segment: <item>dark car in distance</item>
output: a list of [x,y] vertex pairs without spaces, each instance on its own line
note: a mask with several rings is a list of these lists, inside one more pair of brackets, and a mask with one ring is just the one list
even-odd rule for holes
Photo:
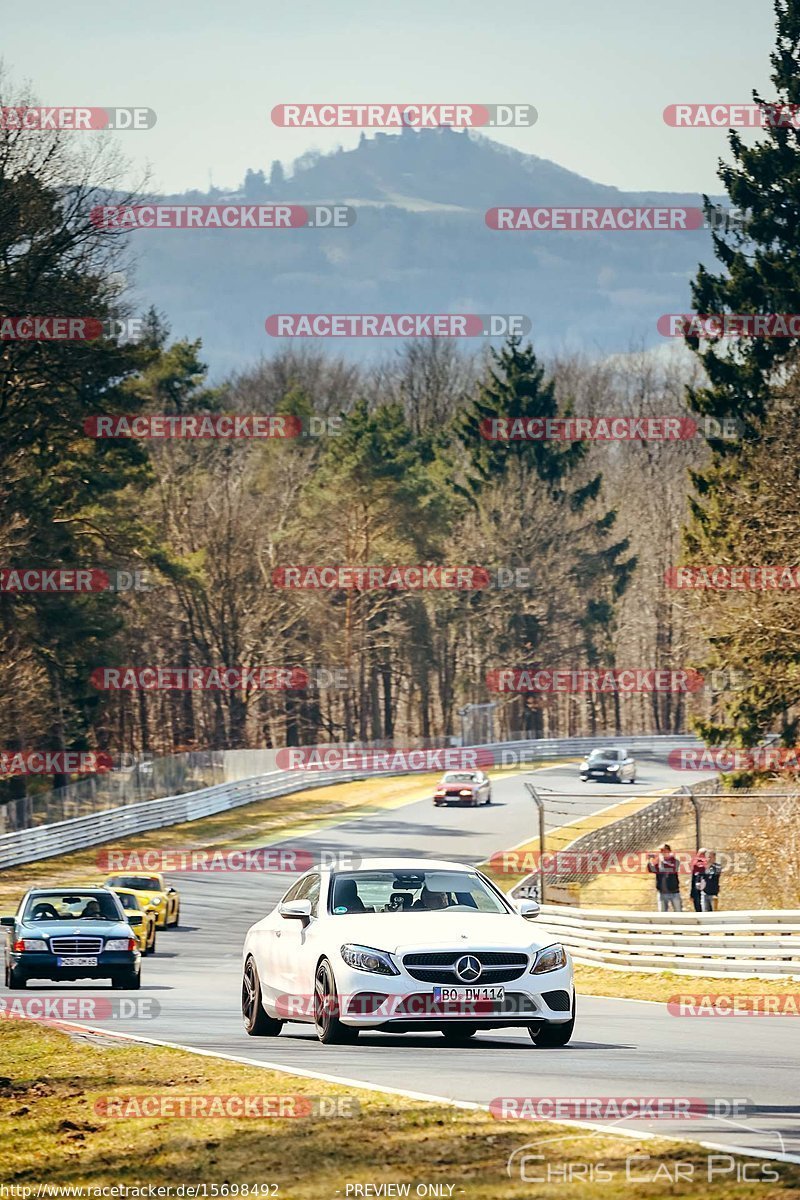
[[598,780],[610,782],[622,782],[627,781],[634,784],[636,777],[636,764],[634,759],[625,749],[613,748],[594,749],[581,764],[580,771],[580,777],[583,782],[591,780]]
[[15,915],[0,917],[0,922],[9,932],[5,952],[5,984],[11,990],[25,988],[30,979],[72,981],[85,978],[110,979],[113,988],[134,990],[140,987],[141,956],[136,936],[118,898],[110,889],[102,887],[43,887],[31,889],[25,894]]

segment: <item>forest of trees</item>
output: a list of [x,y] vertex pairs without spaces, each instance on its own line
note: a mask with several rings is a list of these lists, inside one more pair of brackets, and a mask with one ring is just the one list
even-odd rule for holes
[[[93,749],[155,756],[190,749],[293,745],[345,740],[409,742],[460,735],[459,708],[494,701],[497,737],[684,731],[696,720],[710,741],[750,745],[774,729],[791,742],[800,669],[793,593],[684,594],[665,587],[665,572],[678,562],[797,564],[798,513],[797,346],[791,338],[696,344],[666,356],[638,351],[601,361],[570,354],[540,362],[532,346],[516,339],[480,355],[447,341],[412,342],[388,351],[378,366],[351,365],[327,351],[287,346],[238,376],[209,388],[200,343],[171,340],[167,318],[150,309],[140,342],[0,341],[0,566],[87,567],[145,572],[147,590],[59,595],[0,591],[0,706],[3,749]],[[119,282],[130,248],[119,234],[93,226],[88,211],[111,193],[119,203],[118,166],[109,154],[84,154],[66,135],[0,131],[0,308],[6,313],[130,316]],[[767,128],[756,148],[731,135],[731,163],[720,170],[733,205],[752,215],[747,227],[714,234],[721,275],[698,272],[693,303],[698,312],[800,312],[800,158],[796,128]],[[687,415],[742,420],[744,439],[611,442],[497,442],[481,436],[481,422],[491,417]],[[531,569],[527,586],[458,591],[288,590],[275,585],[275,569],[291,564],[429,564]],[[487,688],[487,671],[507,667],[725,669],[697,694],[495,695]],[[86,435],[84,421],[99,414],[203,413],[295,414],[304,426],[299,437],[267,440],[101,439]],[[91,681],[97,667],[304,667],[309,686],[282,691],[101,691]],[[779,40],[773,63],[776,97],[784,104],[800,103],[797,6],[778,0]],[[18,776],[0,783],[5,797],[21,794],[30,783]]]

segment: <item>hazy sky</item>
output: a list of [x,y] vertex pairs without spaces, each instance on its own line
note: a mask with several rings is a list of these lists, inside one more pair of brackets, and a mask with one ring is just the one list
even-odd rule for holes
[[153,130],[115,135],[135,167],[150,165],[153,191],[206,187],[210,169],[218,187],[239,185],[247,167],[267,167],[276,157],[286,165],[305,151],[355,144],[359,130],[285,130],[271,126],[272,105],[289,101],[527,102],[539,109],[539,122],[531,128],[489,134],[523,151],[540,155],[593,179],[627,189],[720,190],[715,175],[716,160],[727,151],[724,131],[668,128],[662,121],[662,108],[673,102],[747,102],[754,86],[769,96],[768,55],[775,38],[771,0],[732,0],[709,5],[693,0],[568,0],[559,4],[537,0],[508,0],[494,5],[472,0],[303,0],[297,3],[141,0],[130,6],[92,0],[40,0],[32,9],[4,0],[0,52],[14,78],[31,80],[43,104],[140,105],[155,109],[159,118]]

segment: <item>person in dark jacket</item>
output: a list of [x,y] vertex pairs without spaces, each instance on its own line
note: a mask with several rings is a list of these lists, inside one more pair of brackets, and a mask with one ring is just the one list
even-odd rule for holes
[[701,847],[691,861],[691,880],[690,895],[695,911],[699,912],[703,911],[702,902],[706,887],[707,850]]
[[678,862],[669,845],[665,844],[660,848],[658,856],[652,854],[648,856],[647,870],[654,874],[658,899],[658,910],[664,912],[672,909],[677,912],[682,912],[682,902],[680,894],[680,885],[678,873]]
[[720,877],[722,869],[716,862],[716,854],[708,851],[705,875],[705,886],[702,897],[702,911],[717,911],[719,899]]

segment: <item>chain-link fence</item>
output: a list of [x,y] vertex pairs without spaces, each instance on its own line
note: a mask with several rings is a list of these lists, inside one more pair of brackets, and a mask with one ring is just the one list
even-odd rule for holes
[[[544,897],[560,902],[600,908],[646,908],[656,906],[655,876],[648,870],[648,862],[665,842],[678,859],[682,902],[690,907],[692,863],[699,849],[714,853],[720,870],[720,903],[726,907],[791,909],[800,907],[800,791],[779,790],[779,785],[754,791],[726,790],[715,780],[657,798],[636,810],[577,837],[569,835],[569,824],[546,835],[543,856],[529,876],[514,889],[516,894],[540,898],[544,882]],[[540,792],[546,815],[569,808],[570,797]]]

